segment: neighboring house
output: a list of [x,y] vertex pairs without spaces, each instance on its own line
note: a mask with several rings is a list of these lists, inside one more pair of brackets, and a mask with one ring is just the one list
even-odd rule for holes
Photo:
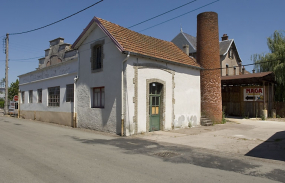
[[0,87],[0,98],[4,99],[5,97],[5,88],[4,87]]
[[[248,73],[248,72],[242,69],[242,62],[240,58],[235,44],[234,39],[228,39],[228,38],[227,34],[224,34],[221,41],[219,42],[220,44],[220,56],[221,68],[225,68],[221,70],[221,74],[222,76],[233,75],[239,75],[243,73]],[[172,42],[185,52],[186,52],[188,51],[189,55],[194,57],[196,58],[197,47],[196,42],[196,37],[194,37],[188,34],[183,32],[181,28],[180,33],[170,42]],[[185,49],[185,45],[189,45],[189,52],[188,50],[186,51]]]
[[127,135],[142,133],[157,130],[169,130],[175,128],[200,125],[201,104],[200,83],[200,66],[193,57],[190,57],[171,42],[158,39],[138,33],[102,19],[94,17],[71,47],[78,50],[79,60],[79,66],[76,92],[77,96],[77,116],[78,127],[87,128]]
[[77,51],[70,48],[71,44],[64,43],[64,38],[58,38],[50,41],[50,48],[45,51],[45,57],[40,59],[38,68],[36,70],[19,76],[19,86],[20,94],[19,98],[20,108],[20,116],[24,118],[66,125],[69,126],[74,126],[74,122],[73,118],[74,114],[74,80],[77,76],[78,63],[77,56]]

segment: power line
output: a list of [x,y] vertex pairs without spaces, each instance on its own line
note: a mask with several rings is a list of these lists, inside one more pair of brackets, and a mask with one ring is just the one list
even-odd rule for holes
[[217,1],[214,1],[205,5],[190,11],[175,17],[167,20],[158,24],[155,25],[147,28],[140,31],[138,32],[141,32],[152,28],[165,23],[180,17],[195,11],[210,5],[215,3],[219,1],[220,0],[215,0]]
[[15,35],[27,33],[42,29],[52,25],[60,22],[73,16],[86,10],[102,2],[104,0],[101,0],[97,2],[77,12],[72,14],[73,15],[70,15],[64,18],[57,21],[41,27],[27,31],[16,33],[12,33],[9,35]]
[[[138,23],[128,27],[126,28],[129,29],[138,25],[142,24],[146,22],[154,19],[161,16],[166,14],[170,12],[180,8],[196,1],[198,0],[194,0],[192,1],[191,1],[182,5],[167,11],[161,14],[155,16],[144,21]],[[200,7],[191,11],[178,16],[172,19],[175,19],[182,16],[194,11],[195,11],[202,8],[214,3],[220,0],[217,0],[213,2]],[[82,45],[88,44],[104,38],[108,36],[104,36],[102,37],[97,39],[83,44]],[[118,31],[113,34],[116,34],[120,32],[125,31],[125,29]],[[166,21],[156,25],[154,26],[157,26],[171,20],[168,20]],[[147,29],[145,29],[141,31],[139,32],[141,32],[145,30]],[[153,27],[148,27],[150,28],[146,28],[149,29]]]
[[[18,61],[29,60],[34,59],[43,58],[43,56],[40,56],[31,58],[21,59],[9,59],[9,61]],[[6,61],[4,60],[0,60],[1,61]]]
[[128,29],[144,23],[151,20],[159,17],[166,14],[178,9],[194,2],[198,0],[194,0],[192,1],[191,1],[175,8],[170,10],[158,15],[153,17],[146,20],[133,25],[129,27],[128,28]]
[[[240,65],[244,67],[245,66],[257,65],[265,63],[269,63],[282,60],[283,59],[285,58],[281,58],[279,59],[271,60],[255,63],[250,64]],[[233,67],[219,68],[205,69],[202,70],[217,70],[231,68],[240,67],[238,66],[233,66]]]

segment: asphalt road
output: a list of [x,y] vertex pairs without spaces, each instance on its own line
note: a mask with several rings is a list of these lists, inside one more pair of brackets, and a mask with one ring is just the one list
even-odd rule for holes
[[58,182],[62,183],[69,182],[77,182],[115,183],[142,182],[201,182],[205,183],[212,182],[256,182],[260,183],[279,182],[285,182],[285,169],[284,162],[268,161],[262,161],[257,158],[245,157],[198,148],[167,144],[163,144],[131,137],[124,138],[112,135],[81,129],[77,129],[45,123],[7,117],[0,117],[0,182],[8,183],[21,182],[37,183],[44,182]]

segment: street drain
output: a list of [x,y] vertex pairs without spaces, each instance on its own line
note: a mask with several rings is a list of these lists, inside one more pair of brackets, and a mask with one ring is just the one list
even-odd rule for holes
[[174,152],[157,152],[159,153],[154,153],[154,155],[165,158],[170,158],[176,156],[180,155],[179,154]]

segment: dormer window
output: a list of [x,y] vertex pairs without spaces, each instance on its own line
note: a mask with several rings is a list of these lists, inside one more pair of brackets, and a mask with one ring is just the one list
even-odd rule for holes
[[94,71],[96,72],[102,70],[103,66],[103,48],[104,40],[102,41],[98,41],[93,44],[89,47],[91,47],[92,54],[91,52],[91,61],[90,59],[91,65],[91,69],[92,73]]
[[233,52],[231,47],[229,50],[228,57],[231,59],[233,59]]

